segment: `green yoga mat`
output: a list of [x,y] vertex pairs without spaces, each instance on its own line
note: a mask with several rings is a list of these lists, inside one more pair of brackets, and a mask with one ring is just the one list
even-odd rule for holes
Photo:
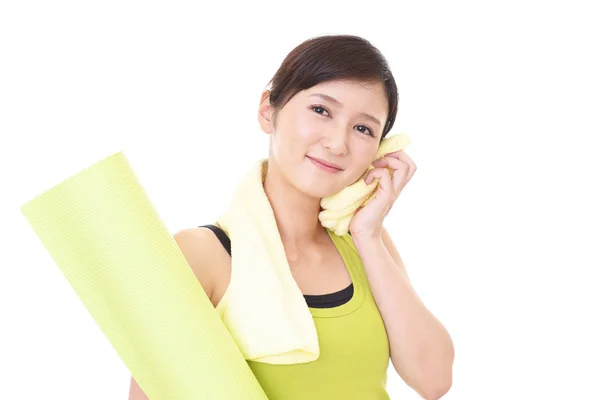
[[66,278],[150,400],[197,400],[204,399],[227,400],[267,400],[266,396],[225,326],[218,315],[176,243],[157,214],[123,153],[118,152],[100,161],[41,194],[21,207],[23,213]]

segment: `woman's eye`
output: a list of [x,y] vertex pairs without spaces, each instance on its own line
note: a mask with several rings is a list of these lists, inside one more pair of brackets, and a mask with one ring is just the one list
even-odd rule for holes
[[[322,110],[327,111],[324,107],[320,106],[312,106],[314,107],[310,107],[314,110]],[[316,111],[318,114],[323,115],[321,112],[317,111]]]
[[[364,125],[358,125],[358,126],[363,128],[367,131],[361,131],[361,133],[365,133],[370,136],[373,137],[375,136],[373,131],[368,127]],[[324,107],[320,106],[312,106],[311,109],[318,113],[318,114],[323,115],[322,113],[323,111],[328,112]]]
[[364,127],[366,130],[368,135],[370,136],[374,136],[374,134],[372,130],[364,125],[359,125],[359,127]]

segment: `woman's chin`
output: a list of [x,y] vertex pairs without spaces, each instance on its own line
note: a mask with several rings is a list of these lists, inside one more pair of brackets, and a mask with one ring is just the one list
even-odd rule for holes
[[348,186],[351,183],[345,182],[341,179],[344,177],[330,177],[313,174],[302,174],[296,178],[298,178],[298,186],[303,192],[312,197],[319,198],[327,197],[335,194],[342,190],[345,186],[344,185]]
[[304,186],[304,192],[308,195],[312,197],[318,198],[322,198],[330,196],[337,193],[343,189],[336,185],[335,187],[330,184],[325,184],[321,183],[320,185],[316,183],[309,183]]

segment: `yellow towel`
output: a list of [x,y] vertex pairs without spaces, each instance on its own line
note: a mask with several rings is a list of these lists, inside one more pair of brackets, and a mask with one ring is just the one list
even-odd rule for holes
[[156,212],[123,153],[115,153],[41,194],[20,208],[23,213],[72,287],[147,396],[154,400],[195,400],[199,399],[266,400],[265,394],[205,293],[176,243]]
[[[245,358],[252,361],[274,364],[289,364],[310,362],[316,360],[320,354],[317,332],[308,306],[290,270],[284,248],[270,203],[265,193],[263,183],[267,167],[267,158],[256,162],[238,186],[228,207],[216,221],[231,239],[232,271],[229,286],[222,300],[226,305],[223,320]],[[322,226],[335,228],[338,235],[347,232],[349,220],[357,208],[370,198],[376,184],[365,185],[362,178],[356,183],[323,201],[327,209],[320,214]],[[407,135],[397,135],[382,140],[378,154],[378,158],[388,153],[402,149],[409,143]]]
[[222,301],[226,300],[227,307],[223,316],[223,321],[246,359],[254,361],[275,364],[289,364],[313,361],[318,358],[319,352],[318,338],[312,317],[302,294],[290,271],[282,241],[278,230],[272,208],[264,190],[263,181],[267,166],[267,159],[257,161],[239,185],[227,210],[217,219],[217,223],[227,233],[231,240],[231,255],[232,271],[229,285]]
[[[356,182],[337,193],[321,200],[321,206],[324,210],[319,213],[319,218],[321,225],[331,230],[339,236],[345,235],[348,231],[349,225],[354,214],[360,207],[366,204],[375,197],[378,180],[376,179],[367,185],[362,178]],[[390,153],[402,150],[410,144],[410,140],[408,136],[404,134],[397,134],[383,139],[376,156],[376,160]],[[375,167],[369,166],[368,171]]]

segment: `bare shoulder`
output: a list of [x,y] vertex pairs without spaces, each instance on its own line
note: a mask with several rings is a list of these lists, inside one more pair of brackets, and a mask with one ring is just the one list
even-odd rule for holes
[[229,281],[231,265],[230,264],[229,255],[217,237],[210,229],[197,227],[199,228],[186,228],[176,232],[173,237],[185,258],[214,306],[217,305]]

